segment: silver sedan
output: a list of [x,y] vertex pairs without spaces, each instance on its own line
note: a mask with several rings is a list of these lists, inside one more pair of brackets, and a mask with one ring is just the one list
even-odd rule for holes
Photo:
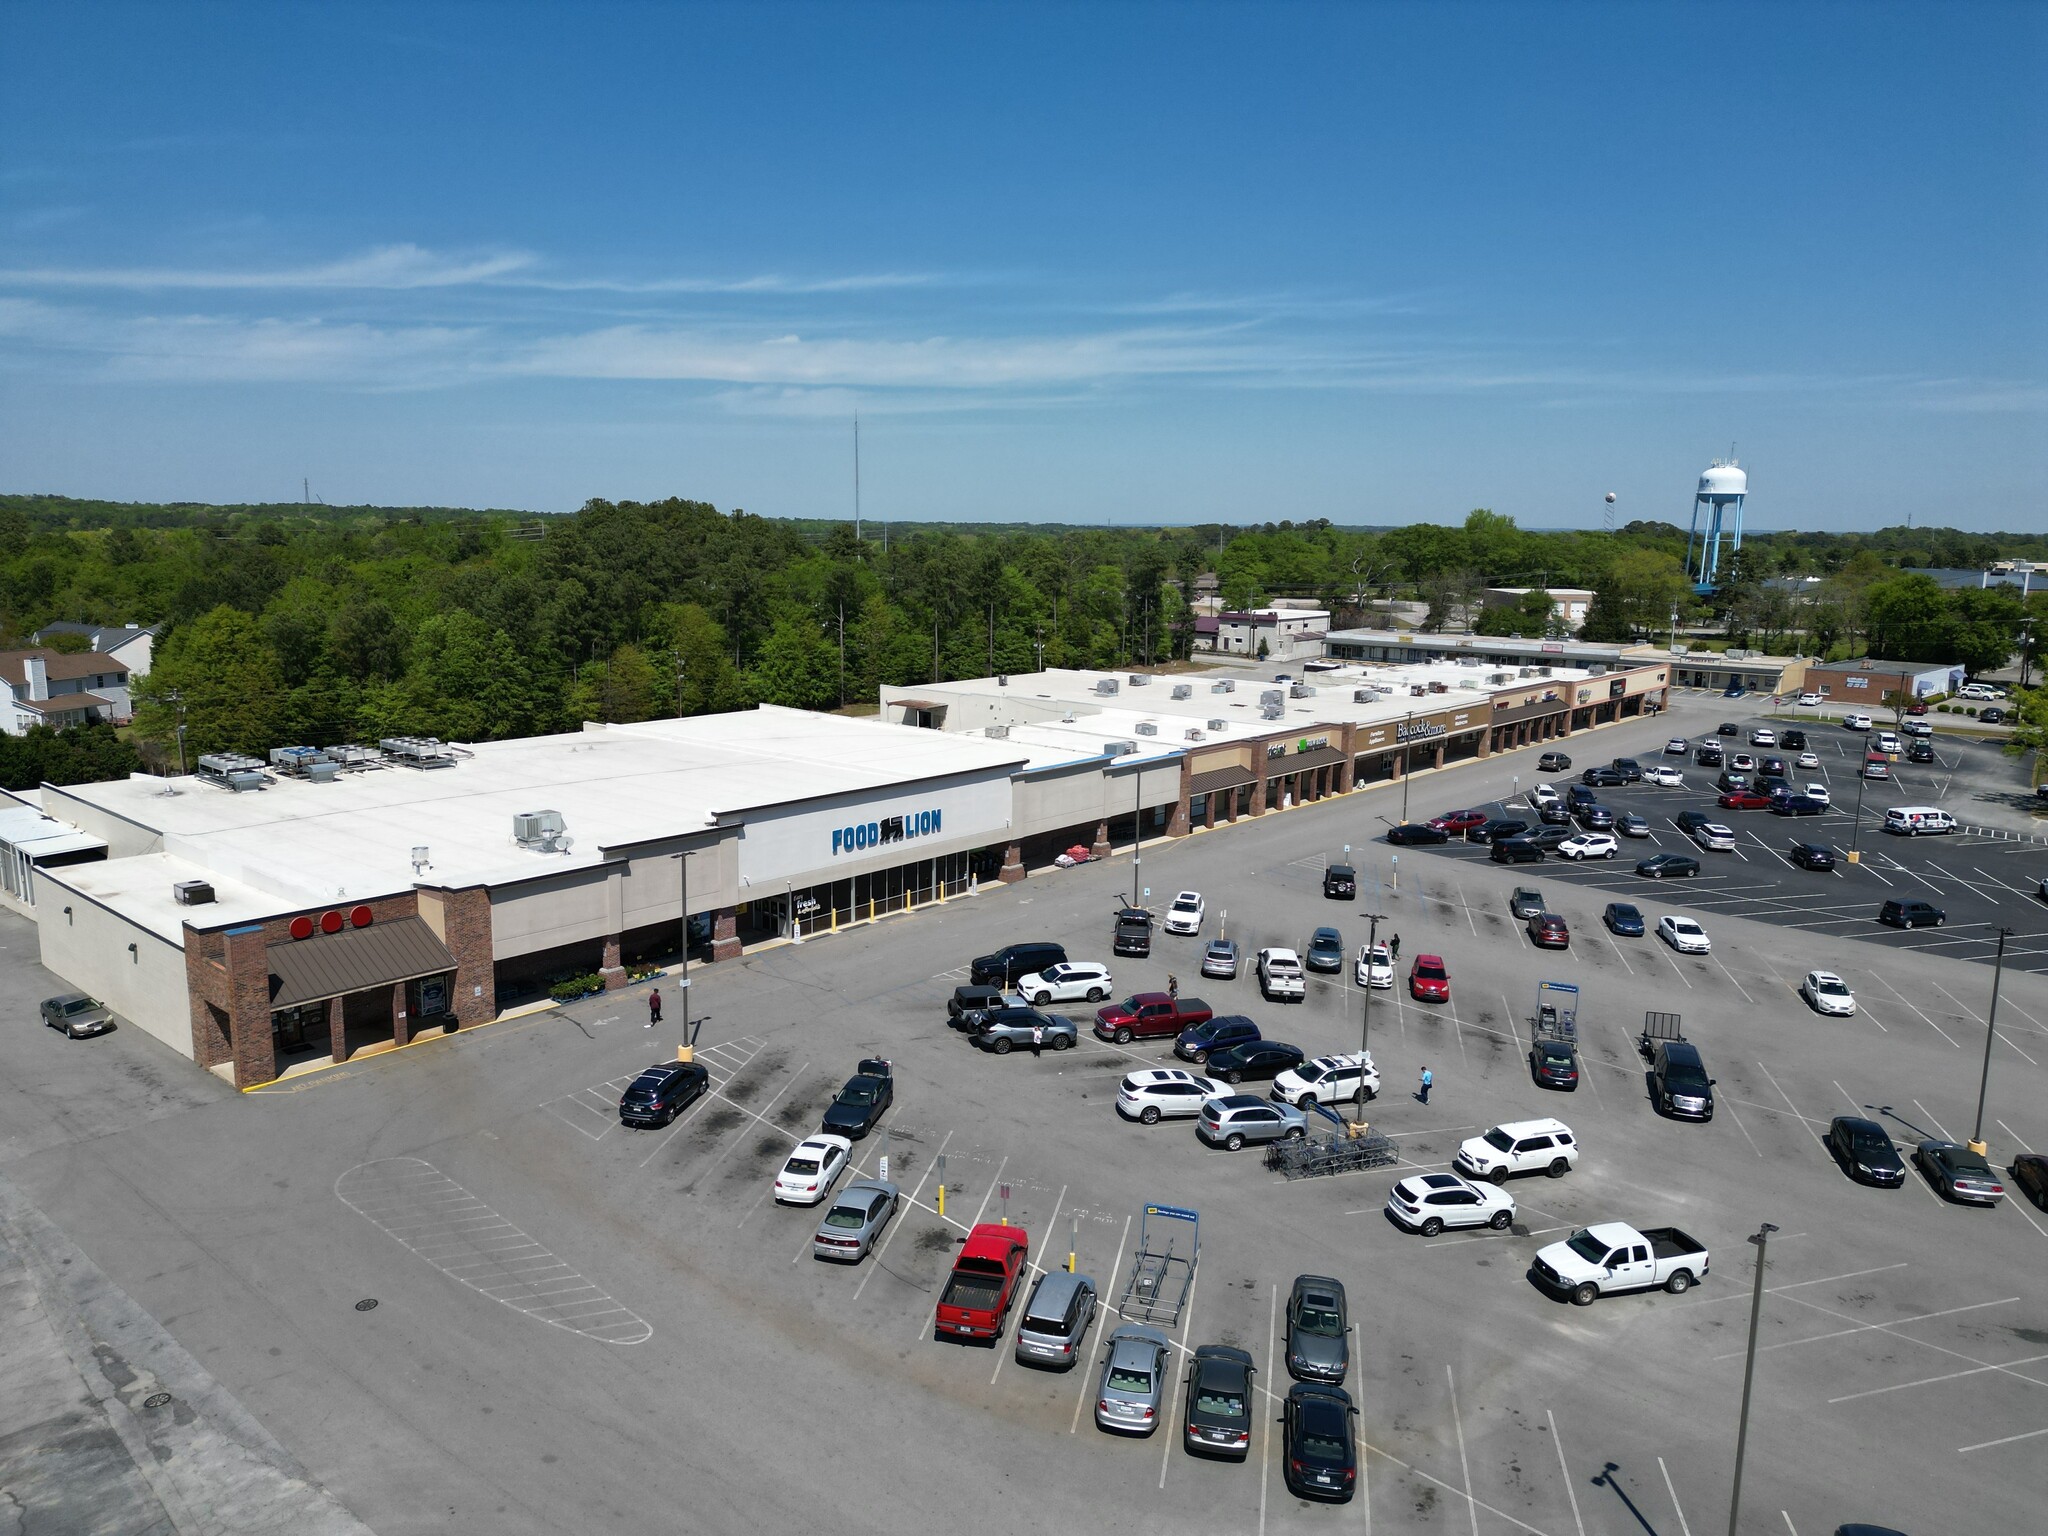
[[899,1190],[895,1183],[875,1180],[856,1180],[837,1195],[823,1217],[812,1241],[813,1257],[857,1264],[868,1252],[898,1208]]
[[1127,1324],[1110,1335],[1095,1414],[1099,1428],[1146,1436],[1157,1427],[1165,1382],[1170,1344],[1166,1335],[1156,1328]]

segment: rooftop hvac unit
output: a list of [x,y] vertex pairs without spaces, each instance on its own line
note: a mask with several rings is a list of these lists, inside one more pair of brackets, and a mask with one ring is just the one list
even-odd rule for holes
[[568,852],[574,841],[566,835],[564,819],[558,811],[543,810],[513,814],[513,835],[515,843],[520,847],[543,852]]
[[381,739],[379,746],[390,759],[408,766],[425,769],[453,766],[455,757],[438,738],[428,737],[401,736]]
[[1295,683],[1290,686],[1289,691],[1290,696],[1296,699],[1314,697],[1317,691],[1315,686],[1305,683]]
[[1156,736],[1159,728],[1155,722],[1147,721],[1140,721],[1135,724],[1134,729],[1137,734],[1144,736]]
[[1353,689],[1353,702],[1358,703],[1366,703],[1377,702],[1377,691],[1370,687],[1358,687]]
[[1152,680],[1149,675],[1139,674],[1128,674],[1129,685],[1133,687],[1148,685]]
[[202,880],[186,880],[174,882],[173,889],[174,902],[181,905],[194,906],[214,903],[216,898],[214,889],[210,882]]
[[1008,687],[1008,679],[1006,674],[999,674],[996,680],[999,687]]
[[287,772],[300,772],[310,762],[324,758],[324,754],[318,749],[308,746],[286,746],[272,749],[269,754],[270,765]]
[[1284,704],[1285,694],[1283,690],[1277,689],[1270,689],[1262,691],[1260,700],[1262,707]]
[[1590,676],[1604,676],[1608,669],[1604,664],[1592,664],[1588,670]]
[[1094,691],[1099,695],[1110,696],[1119,693],[1120,686],[1116,679],[1105,678],[1097,681]]
[[1135,753],[1138,749],[1138,743],[1133,740],[1123,740],[1119,741],[1104,741],[1103,748],[1104,755],[1114,757],[1129,755]]
[[1211,694],[1227,694],[1235,691],[1235,680],[1228,679],[1214,682],[1210,686]]
[[1282,718],[1285,712],[1284,705],[1278,701],[1262,705],[1261,713],[1263,718],[1267,720],[1277,720]]
[[377,765],[381,759],[369,749],[359,745],[340,745],[324,749],[325,755],[343,768],[356,769],[368,768]]
[[262,761],[253,757],[235,753],[203,754],[198,760],[198,777],[238,793],[261,788],[267,781],[266,767]]
[[1184,739],[1191,741],[1201,741],[1205,739],[1205,732],[1199,727],[1190,727],[1184,733]]
[[1006,724],[988,726],[984,734],[991,739],[1007,739],[1010,733],[1010,727]]
[[1224,733],[1228,728],[1229,722],[1222,719],[1212,719],[1207,722],[1208,730],[1215,733]]
[[1192,684],[1180,683],[1172,686],[1170,696],[1173,700],[1182,700],[1192,698]]
[[1549,665],[1541,665],[1535,669],[1538,675],[1545,677],[1549,677],[1553,675],[1553,668]]
[[341,768],[340,764],[322,756],[305,762],[302,766],[303,775],[310,783],[331,783],[337,781]]
[[1499,686],[1512,682],[1514,678],[1514,674],[1506,672],[1498,672],[1489,674],[1486,680],[1489,685]]

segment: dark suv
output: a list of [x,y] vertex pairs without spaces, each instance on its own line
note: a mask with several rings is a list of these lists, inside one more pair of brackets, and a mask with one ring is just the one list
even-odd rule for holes
[[1023,975],[1038,973],[1054,965],[1065,964],[1069,958],[1062,944],[1050,942],[1027,942],[1012,944],[992,954],[974,959],[970,965],[970,981],[975,984],[1008,987]]
[[1494,862],[1506,864],[1542,862],[1546,856],[1544,848],[1535,841],[1526,837],[1503,838],[1492,845],[1490,856]]
[[1200,1065],[1205,1064],[1211,1054],[1239,1045],[1258,1041],[1262,1038],[1258,1026],[1248,1017],[1240,1015],[1222,1015],[1196,1024],[1181,1032],[1175,1041],[1174,1054],[1179,1058]]
[[1618,768],[1606,766],[1597,766],[1585,770],[1581,775],[1581,784],[1591,787],[1620,787],[1630,782],[1626,774]]
[[1695,760],[1697,765],[1705,767],[1719,767],[1723,764],[1725,757],[1724,751],[1718,743],[1710,741],[1701,744],[1695,751]]
[[1780,746],[1786,750],[1796,753],[1807,750],[1808,742],[1805,732],[1797,728],[1785,730],[1780,737]]
[[1879,921],[1901,928],[1916,928],[1920,926],[1941,926],[1945,921],[1945,911],[1924,900],[1914,899],[1890,899],[1884,902],[1879,914]]
[[638,1128],[659,1127],[667,1124],[708,1089],[709,1077],[706,1067],[695,1063],[664,1063],[647,1068],[626,1088],[618,1109],[622,1125]]
[[1356,892],[1356,871],[1350,864],[1332,864],[1326,868],[1323,880],[1323,896],[1332,899],[1348,899],[1354,897]]
[[1641,782],[1642,770],[1638,761],[1632,758],[1617,757],[1612,763],[1612,769],[1621,775],[1624,782],[1629,783]]
[[1500,818],[1490,820],[1467,831],[1466,838],[1469,843],[1494,843],[1525,834],[1531,829],[1531,824],[1524,819]]
[[1710,1121],[1713,1115],[1712,1079],[1708,1076],[1698,1050],[1687,1040],[1656,1041],[1653,1050],[1650,1071],[1651,1084],[1658,1108],[1667,1116]]
[[1826,845],[1802,841],[1792,843],[1789,855],[1790,862],[1801,868],[1818,871],[1827,871],[1835,869],[1837,860],[1832,848]]
[[1560,772],[1569,770],[1571,766],[1571,759],[1566,753],[1551,751],[1541,755],[1538,762],[1538,771],[1546,773]]

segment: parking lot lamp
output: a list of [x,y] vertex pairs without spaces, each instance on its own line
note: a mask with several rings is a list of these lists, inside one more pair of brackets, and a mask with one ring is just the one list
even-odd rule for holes
[[1756,1247],[1754,1286],[1738,1432],[1735,1466],[1728,1528],[1729,1536],[1736,1536],[1738,1524],[1747,1427],[1751,1398],[1758,1329],[1763,1288],[1768,1237],[1780,1228],[1767,1222],[1745,1240]]
[[1988,1147],[1982,1132],[1992,1046],[1996,1036],[1995,1022],[2001,984],[2003,955],[2007,939],[2014,931],[2011,927],[1999,926],[1996,930],[1998,936],[1993,985],[1987,1021],[1987,1035],[1980,1081],[1980,1090],[1973,1134],[1968,1145],[1971,1151],[1981,1157],[1988,1155]]
[[[1386,915],[1375,911],[1367,914],[1370,924],[1367,950],[1368,962],[1367,984],[1363,990],[1361,1018],[1361,1056],[1369,1055],[1369,1029],[1372,988],[1370,984],[1370,969],[1376,949],[1377,924]],[[1365,1120],[1366,1086],[1363,1069],[1365,1064],[1361,1059],[1355,1118],[1357,1123],[1363,1124]]]
[[1865,788],[1868,781],[1867,773],[1860,767],[1858,773],[1858,795],[1850,848],[1848,852],[1848,861],[1853,864],[1860,863],[1859,843]]

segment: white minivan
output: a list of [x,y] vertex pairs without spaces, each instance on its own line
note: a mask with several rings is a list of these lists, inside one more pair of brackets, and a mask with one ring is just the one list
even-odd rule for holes
[[1926,834],[1946,834],[1954,832],[1957,824],[1953,815],[1937,808],[1922,806],[1902,806],[1889,808],[1885,813],[1884,828],[1888,833],[1911,836]]

